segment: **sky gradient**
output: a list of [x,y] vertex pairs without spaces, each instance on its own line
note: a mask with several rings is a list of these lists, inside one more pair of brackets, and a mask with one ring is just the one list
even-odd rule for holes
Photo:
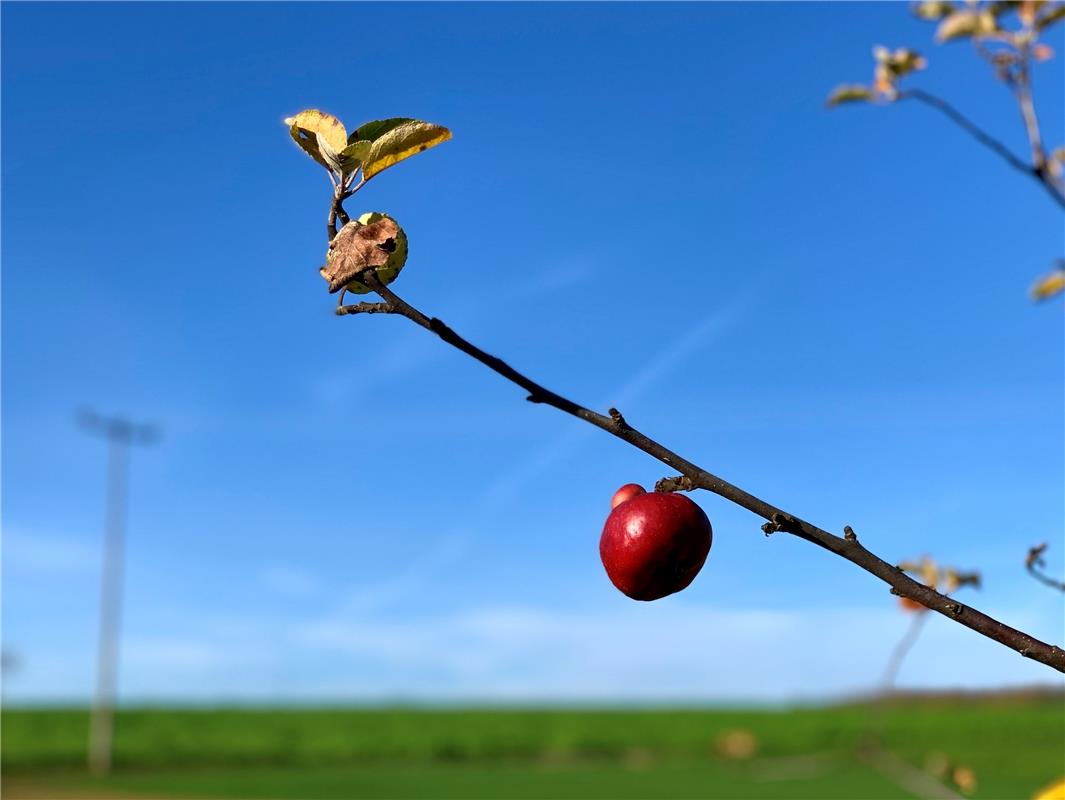
[[[165,433],[158,445],[134,451],[120,682],[123,700],[426,699],[785,700],[870,690],[908,622],[883,583],[788,535],[764,537],[754,516],[704,492],[695,497],[714,523],[715,542],[704,570],[686,592],[653,604],[635,604],[609,586],[596,549],[613,489],[631,480],[649,485],[668,471],[639,452],[542,405],[399,317],[336,317],[320,276],[330,183],[289,139],[282,118],[318,106],[353,126],[378,117],[413,116],[450,126],[454,139],[377,177],[347,207],[393,213],[410,237],[410,261],[394,288],[408,300],[553,389],[599,410],[616,403],[632,424],[710,470],[831,531],[850,523],[873,551],[891,561],[931,554],[944,563],[983,571],[985,588],[963,599],[1046,640],[1063,639],[1063,600],[1023,573],[1026,548],[1049,539],[1049,572],[1064,572],[1065,388],[1061,301],[1033,306],[1025,290],[1063,252],[1061,214],[1040,189],[926,107],[823,107],[836,84],[870,79],[872,45],[912,45],[928,55],[929,69],[910,82],[949,98],[1021,154],[1027,146],[1013,101],[965,44],[939,46],[902,4],[607,5],[3,4],[3,477],[3,644],[18,660],[3,689],[9,701],[86,699],[93,683],[105,448],[74,423],[82,406],[157,423]],[[904,686],[995,686],[1052,681],[1054,674],[963,628],[933,618],[899,677]],[[1050,146],[1065,142],[1061,25],[1050,39],[1059,57],[1036,72],[1038,108]]]

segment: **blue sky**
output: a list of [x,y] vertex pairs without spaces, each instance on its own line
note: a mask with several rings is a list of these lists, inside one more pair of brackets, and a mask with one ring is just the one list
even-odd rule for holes
[[[160,444],[134,453],[120,692],[125,700],[651,699],[770,700],[822,697],[871,688],[907,622],[884,585],[845,562],[786,535],[765,539],[754,516],[704,492],[696,498],[715,524],[714,550],[691,588],[656,604],[634,604],[609,586],[596,547],[612,490],[629,481],[651,484],[666,471],[642,454],[545,407],[398,317],[335,318],[320,276],[329,181],[290,141],[281,118],[317,106],[354,125],[371,119],[412,115],[450,126],[455,139],[376,178],[348,207],[393,213],[411,237],[409,264],[394,289],[557,391],[600,410],[616,402],[634,425],[727,479],[833,531],[851,523],[871,549],[892,561],[924,554],[985,574],[985,588],[965,599],[1042,638],[1062,640],[1062,599],[1023,573],[1027,547],[1048,539],[1050,571],[1065,569],[1062,304],[1031,305],[1025,289],[1062,251],[1061,214],[1039,189],[925,107],[824,109],[823,98],[836,83],[869,79],[873,44],[911,45],[927,53],[931,67],[913,83],[943,94],[1023,154],[1024,134],[1011,100],[965,45],[932,46],[930,29],[897,4],[523,5],[247,4],[3,4],[3,643],[20,661],[3,688],[8,700],[85,699],[92,685],[105,447],[74,424],[78,407],[126,413],[164,428]],[[900,676],[906,686],[994,686],[1052,680],[1053,673],[945,620],[933,619]],[[1065,141],[1061,27],[1051,41],[1060,56],[1035,75],[1046,140]]]

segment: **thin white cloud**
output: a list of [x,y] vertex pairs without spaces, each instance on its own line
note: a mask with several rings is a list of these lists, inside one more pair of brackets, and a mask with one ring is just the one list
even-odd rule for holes
[[35,531],[13,530],[5,526],[0,547],[5,572],[41,576],[63,577],[78,574],[88,574],[98,570],[100,557],[99,549],[88,541],[70,536],[61,536]]
[[[303,646],[328,651],[341,667],[346,660],[359,665],[360,682],[348,684],[348,691],[362,693],[372,685],[377,692],[431,698],[656,700],[713,699],[791,700],[875,691],[889,653],[909,621],[896,609],[738,610],[690,606],[676,599],[652,604],[619,603],[608,610],[553,610],[537,608],[484,608],[415,620],[324,620],[297,633]],[[1022,660],[1001,646],[945,620],[933,619],[907,661],[899,682],[905,686],[974,687],[1051,681],[1045,666]],[[1026,619],[1024,624],[1035,628],[1048,620]]]
[[[646,605],[621,599],[601,608],[488,607],[425,615],[418,619],[337,614],[314,621],[285,621],[266,630],[252,625],[240,637],[206,629],[179,636],[134,636],[123,646],[123,687],[125,699],[379,699],[519,701],[775,701],[814,700],[875,691],[892,648],[910,619],[892,607],[757,610],[690,605],[678,597]],[[899,685],[933,688],[978,688],[1053,682],[1056,677],[1045,668],[951,622],[934,616],[904,663]],[[72,673],[69,654],[34,654],[34,670],[12,684],[10,696],[19,699],[66,696],[90,690],[88,669]],[[1044,636],[1053,636],[1058,620],[1013,609],[993,608],[991,614]]]

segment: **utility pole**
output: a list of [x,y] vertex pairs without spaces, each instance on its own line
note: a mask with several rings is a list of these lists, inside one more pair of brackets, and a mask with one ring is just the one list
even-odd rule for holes
[[86,430],[103,435],[108,441],[108,465],[105,507],[105,516],[97,663],[97,687],[90,720],[88,764],[92,774],[106,774],[111,770],[112,761],[113,717],[117,684],[118,641],[120,625],[124,542],[126,521],[129,446],[133,444],[149,445],[159,436],[152,426],[135,424],[124,418],[103,416],[84,411],[80,416],[80,423]]

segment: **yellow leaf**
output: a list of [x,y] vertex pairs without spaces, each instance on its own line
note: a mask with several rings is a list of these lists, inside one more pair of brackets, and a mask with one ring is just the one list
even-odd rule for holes
[[1030,295],[1033,300],[1040,301],[1048,299],[1060,293],[1065,290],[1065,269],[1058,269],[1053,272],[1039,279],[1030,289]]
[[447,128],[422,121],[413,120],[395,127],[374,140],[362,163],[363,175],[367,180],[387,168],[409,157],[417,154],[451,138],[451,133]]
[[343,123],[336,117],[315,109],[310,109],[301,112],[293,117],[285,118],[285,124],[290,126],[290,134],[299,146],[316,161],[326,168],[341,171],[340,154],[347,146],[347,135]]

